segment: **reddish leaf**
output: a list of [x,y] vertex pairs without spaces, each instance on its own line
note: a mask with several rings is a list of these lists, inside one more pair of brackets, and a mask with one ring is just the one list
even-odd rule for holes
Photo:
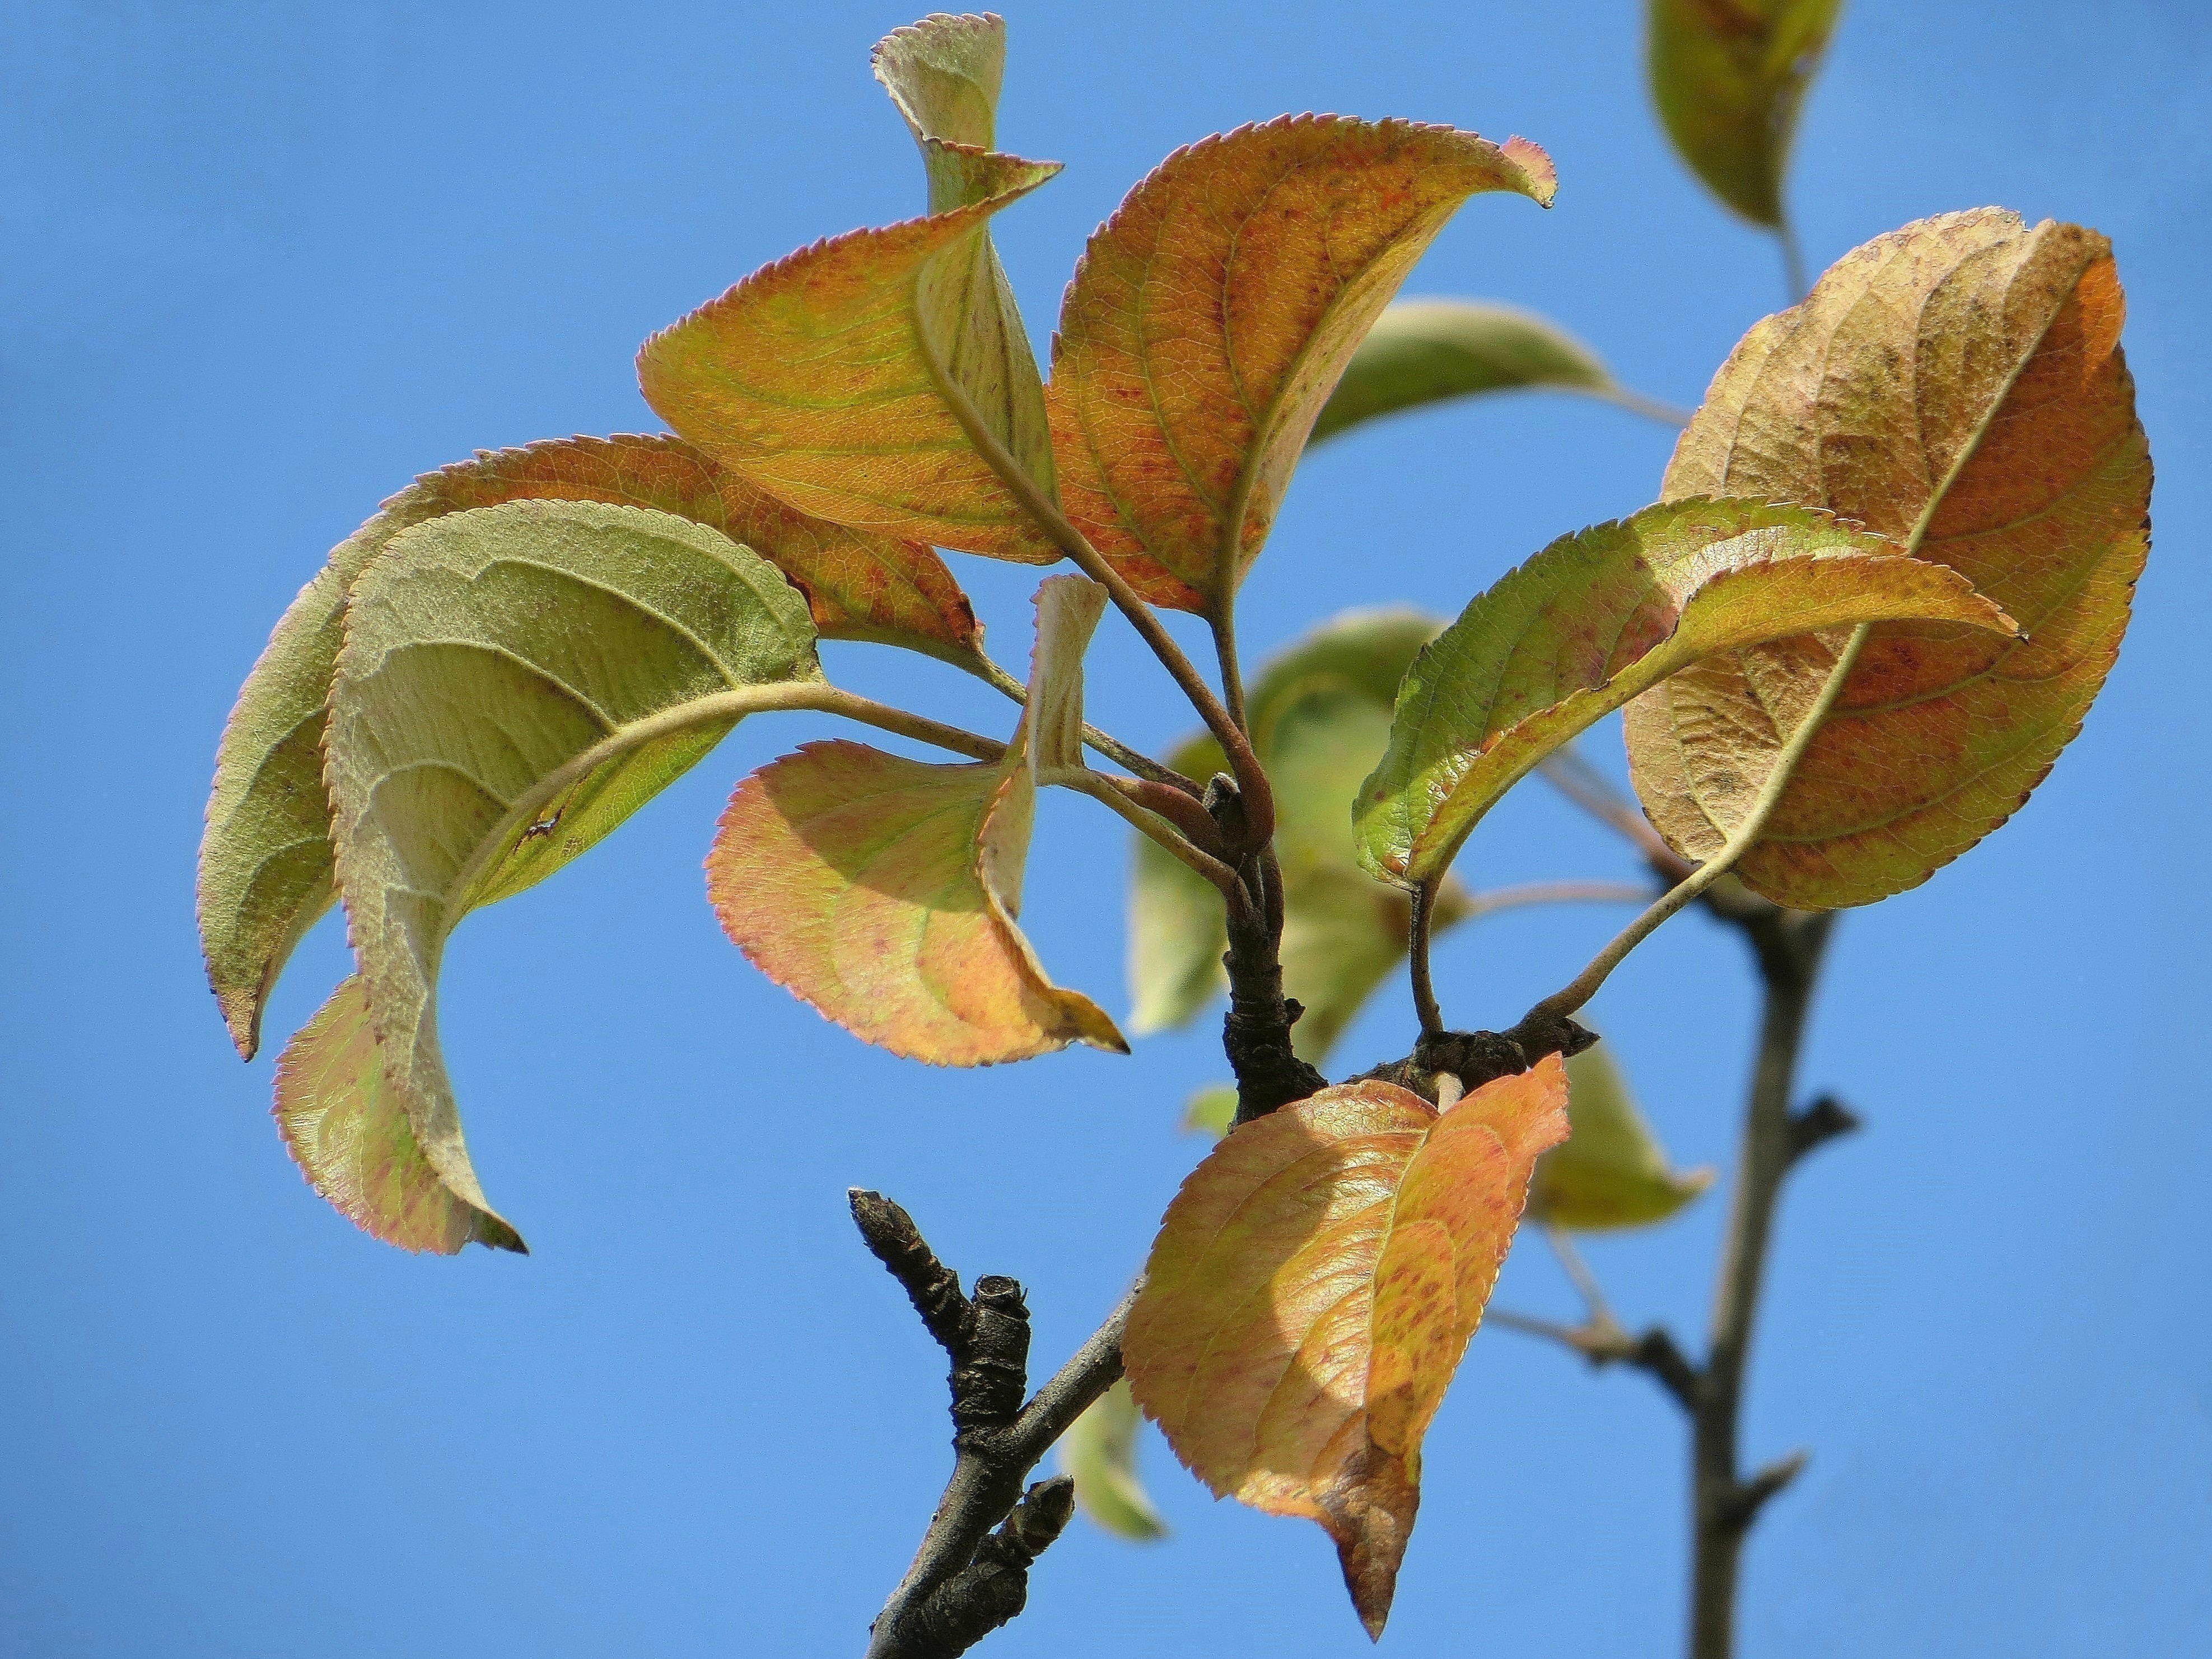
[[1421,1441],[1476,1327],[1522,1211],[1535,1158],[1567,1134],[1565,1071],[1553,1057],[1528,1073],[1492,1081],[1441,1114],[1412,1092],[1376,1081],[1335,1086],[1233,1131],[1189,1177],[1166,1213],[1122,1346],[1136,1400],[1161,1425],[1179,1457],[1213,1491],[1270,1513],[1310,1517],[1331,1534],[1357,1610],[1370,1635],[1380,1635],[1418,1505]]

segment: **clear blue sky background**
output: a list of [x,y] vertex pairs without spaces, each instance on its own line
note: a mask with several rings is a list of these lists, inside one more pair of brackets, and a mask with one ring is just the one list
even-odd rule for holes
[[[921,169],[866,63],[869,43],[910,14],[885,4],[335,5],[18,0],[0,28],[0,670],[10,809],[0,817],[8,984],[0,1027],[0,1652],[44,1659],[848,1654],[915,1540],[947,1461],[939,1361],[845,1218],[848,1183],[897,1195],[961,1269],[1022,1277],[1054,1363],[1115,1299],[1198,1146],[1174,1129],[1182,1096],[1223,1069],[1210,1030],[970,1075],[905,1066],[837,1033],[748,968],[703,904],[699,860],[732,782],[821,725],[763,719],[557,882],[470,921],[451,959],[444,1023],[481,1172],[537,1254],[415,1260],[353,1232],[293,1172],[267,1116],[270,1063],[238,1064],[201,981],[191,867],[218,724],[276,616],[331,545],[411,475],[489,445],[652,426],[630,368],[640,339],[763,261],[824,234],[915,211]],[[1808,1065],[1871,1125],[1810,1165],[1788,1196],[1747,1426],[1751,1453],[1815,1452],[1750,1552],[1747,1652],[1778,1656],[2184,1653],[2212,1626],[2211,1132],[2204,1109],[2208,346],[2212,348],[2212,28],[2197,0],[1854,1],[1804,126],[1794,192],[1814,265],[1917,216],[1993,202],[2108,231],[2132,295],[2126,340],[2159,466],[2156,548],[2129,646],[2085,733],[2015,823],[1923,889],[1844,922]],[[1083,237],[1149,166],[1185,140],[1289,110],[1406,115],[1539,139],[1559,162],[1558,209],[1479,199],[1448,229],[1409,287],[1535,305],[1591,340],[1635,386],[1686,404],[1782,287],[1771,246],[1723,216],[1666,154],[1642,91],[1632,3],[1016,6],[1004,139],[1069,171],[1000,222],[1006,259],[1041,337]],[[1480,1336],[1428,1445],[1427,1498],[1386,1644],[1400,1655],[1668,1655],[1680,1640],[1681,1429],[1657,1391],[1498,1330]],[[1344,606],[1401,598],[1448,611],[1553,536],[1651,498],[1669,434],[1609,407],[1528,396],[1376,427],[1313,458],[1248,589],[1245,635],[1261,652]],[[998,1656],[1354,1655],[1364,1648],[1318,1530],[1211,1503],[1152,1440],[1146,1466],[1175,1539],[1142,1550],[1083,1528],[1047,1559]],[[1726,1163],[1749,1040],[1750,981],[1734,939],[1691,916],[1637,957],[1597,1011],[1679,1158]],[[1033,935],[1057,973],[1119,1007],[1121,826],[1073,797],[1046,807],[1032,871]],[[1462,929],[1439,952],[1447,1006],[1464,1024],[1506,1020],[1594,949],[1612,919],[1584,910]],[[1701,1327],[1721,1203],[1590,1251],[1625,1316]],[[1626,872],[1615,844],[1534,792],[1486,824],[1468,857],[1480,882]],[[1101,720],[1154,744],[1189,722],[1113,623],[1093,657]],[[1006,706],[935,665],[841,647],[831,672],[958,719],[1004,725]],[[1032,571],[959,561],[1006,659],[1021,660]],[[330,925],[302,950],[269,1020],[278,1042],[343,969]],[[1498,1304],[1566,1315],[1569,1291],[1540,1249],[1509,1262]],[[1401,1050],[1407,1021],[1395,993],[1347,1040],[1349,1065]]]

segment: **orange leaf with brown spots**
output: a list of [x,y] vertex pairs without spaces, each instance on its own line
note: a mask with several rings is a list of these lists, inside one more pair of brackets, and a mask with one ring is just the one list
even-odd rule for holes
[[1504,189],[1549,205],[1555,181],[1543,150],[1518,138],[1500,146],[1449,127],[1303,115],[1240,129],[1179,150],[1142,181],[1091,240],[1065,299],[1048,394],[1064,511],[1142,595],[1155,604],[1204,613],[1224,607],[1261,548],[1315,420],[1360,341],[1445,222],[1471,194]]
[[1354,1606],[1370,1635],[1380,1636],[1418,1506],[1421,1442],[1480,1319],[1524,1206],[1535,1158],[1567,1135],[1567,1084],[1556,1056],[1523,1073],[1494,1080],[1441,1113],[1412,1092],[1377,1081],[1337,1085],[1233,1131],[1189,1176],[1166,1213],[1122,1346],[1136,1400],[1162,1426],[1177,1455],[1212,1491],[1267,1512],[1316,1520],[1334,1540]]

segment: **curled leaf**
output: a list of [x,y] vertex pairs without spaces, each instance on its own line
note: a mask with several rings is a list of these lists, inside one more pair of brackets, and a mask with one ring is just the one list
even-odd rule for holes
[[1648,0],[1647,66],[1651,89],[1664,125],[1683,161],[1726,205],[1752,222],[1771,228],[1784,222],[1783,185],[1800,106],[1842,9],[1843,0]]
[[1336,1086],[1241,1127],[1218,1145],[1185,1183],[1166,1213],[1122,1346],[1134,1399],[1163,1427],[1176,1454],[1213,1491],[1269,1513],[1312,1518],[1334,1540],[1354,1605],[1371,1636],[1382,1631],[1419,1501],[1421,1442],[1476,1326],[1522,1214],[1534,1159],[1566,1134],[1566,1076],[1557,1057],[1481,1087],[1441,1114],[1411,1092],[1376,1081]]
[[1060,554],[1038,531],[1030,505],[1054,499],[1054,465],[1041,389],[1025,339],[1000,306],[1005,289],[985,238],[989,217],[1054,175],[1059,165],[976,151],[959,205],[884,228],[859,230],[807,248],[767,266],[644,343],[637,362],[644,397],[676,431],[730,470],[811,516],[872,532],[1032,563],[1052,563]]
[[1074,1480],[1077,1505],[1097,1524],[1120,1537],[1139,1542],[1157,1541],[1168,1532],[1135,1473],[1135,1449],[1140,1419],[1127,1379],[1116,1382],[1075,1420],[1059,1443],[1060,1468]]
[[1411,887],[1437,882],[1481,816],[1546,755],[1634,696],[1712,653],[1823,626],[1906,618],[2013,632],[2009,620],[1955,573],[1906,558],[1882,539],[1802,509],[1700,499],[1663,505],[1561,538],[1480,596],[1416,660],[1400,690],[1388,755],[1361,789],[1357,819],[1361,862],[1378,875]]
[[275,1115],[289,1150],[316,1191],[371,1236],[411,1251],[453,1255],[470,1241],[523,1252],[521,1239],[502,1218],[450,1188],[424,1154],[405,1110],[386,1083],[365,988],[357,975],[343,981],[316,1015],[289,1041],[277,1064]]
[[354,586],[325,736],[337,867],[380,1067],[379,1115],[404,1114],[422,1159],[456,1200],[483,1214],[473,1235],[489,1243],[519,1243],[485,1201],[471,1164],[436,1036],[435,983],[447,936],[468,909],[532,884],[602,838],[756,708],[804,705],[819,678],[805,602],[770,565],[712,529],[659,512],[582,502],[526,501],[438,518],[399,535]]
[[1473,193],[1509,190],[1548,205],[1555,183],[1543,151],[1517,138],[1500,146],[1448,127],[1304,115],[1241,129],[1179,150],[1145,179],[1091,238],[1064,301],[1048,398],[1066,515],[1147,600],[1204,614],[1225,605],[1261,549],[1312,424],[1359,341],[1449,216]]
[[1549,387],[1583,392],[1610,400],[1638,402],[1622,392],[1600,359],[1583,343],[1535,313],[1502,304],[1446,299],[1399,301],[1384,310],[1352,356],[1313,428],[1314,444],[1363,422],[1448,399],[1510,389]]
[[[1984,209],[1923,221],[1871,241],[1837,263],[1803,304],[1755,325],[1723,368],[1677,449],[1664,486],[1669,498],[1719,491],[1825,508],[1891,538],[1928,568],[1954,571],[2019,621],[2018,637],[1925,625],[1876,628],[1763,831],[1734,872],[1757,893],[1807,910],[1867,903],[1919,884],[2017,811],[2078,728],[2116,658],[2148,544],[2149,453],[2119,343],[2124,302],[2106,239],[2083,228]],[[1632,777],[1648,814],[1672,847],[1691,859],[1707,858],[1750,808],[1802,711],[1828,678],[1840,640],[1801,635],[1719,658],[1633,703],[1626,716]]]
[[1708,1167],[1676,1173],[1639,1109],[1606,1043],[1566,1060],[1571,1137],[1537,1161],[1527,1211],[1532,1219],[1576,1231],[1610,1230],[1649,1225],[1670,1217],[1710,1187],[1715,1173]]
[[1082,654],[1103,609],[1104,591],[1080,576],[1047,579],[1037,593],[1038,632],[1027,706],[1017,738],[1000,762],[963,765],[926,764],[843,741],[807,745],[746,778],[732,798],[708,862],[709,896],[727,933],[766,974],[857,1036],[907,1057],[943,1065],[981,1065],[1029,1058],[1079,1041],[1120,1053],[1127,1046],[1110,1019],[1086,997],[1053,984],[1017,924],[1038,774],[1080,755]]
[[900,644],[970,668],[981,660],[981,631],[966,597],[931,550],[810,520],[712,464],[678,439],[623,434],[608,439],[575,437],[489,453],[420,477],[331,553],[326,567],[288,609],[242,690],[222,738],[200,858],[198,915],[210,981],[240,1054],[252,1057],[264,998],[296,942],[332,902],[329,808],[322,775],[325,708],[343,638],[346,596],[361,574],[403,531],[437,517],[521,499],[588,501],[653,508],[709,526],[769,560],[806,593],[817,629],[826,636]]

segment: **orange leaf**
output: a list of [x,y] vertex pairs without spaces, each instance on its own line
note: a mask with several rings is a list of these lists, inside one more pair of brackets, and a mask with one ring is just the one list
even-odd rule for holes
[[985,355],[969,349],[988,218],[1053,176],[1059,166],[979,151],[972,158],[973,202],[946,211],[818,243],[767,266],[645,343],[637,362],[644,397],[674,429],[726,467],[812,517],[882,534],[1032,563],[1052,563],[1060,556],[1036,527],[1024,494],[1050,501],[1054,472],[1040,388],[1025,347]]
[[1522,1211],[1535,1158],[1567,1135],[1565,1073],[1556,1056],[1526,1073],[1491,1082],[1441,1114],[1410,1091],[1376,1081],[1337,1085],[1233,1131],[1191,1175],[1166,1213],[1122,1346],[1136,1400],[1160,1424],[1176,1454],[1212,1491],[1267,1512],[1315,1519],[1334,1540],[1353,1603],[1370,1636],[1380,1636],[1418,1504],[1421,1441],[1480,1319]]
[[1508,189],[1548,205],[1555,185],[1550,161],[1538,147],[1515,138],[1501,147],[1449,127],[1304,115],[1241,129],[1179,150],[1142,181],[1091,240],[1065,299],[1048,397],[1066,513],[1143,596],[1156,604],[1202,613],[1225,605],[1260,550],[1311,427],[1355,348],[1443,223],[1472,193]]
[[[1746,884],[1778,902],[1809,910],[1866,903],[1915,885],[2006,821],[2074,736],[2115,659],[2148,549],[2149,453],[2118,343],[2124,304],[2106,239],[2089,230],[1985,210],[1930,218],[1875,240],[1839,260],[1801,306],[1756,325],[1722,369],[1678,448],[1663,487],[1668,500],[1717,492],[1826,509],[1893,539],[1922,560],[1953,568],[2019,623],[2018,640],[1924,623],[1877,626],[1759,840],[1735,868]],[[1758,794],[1778,752],[1828,676],[1840,637],[1803,635],[1711,659],[1630,704],[1626,726],[1636,787],[1656,825],[1686,857],[1709,858]]]
[[1122,1053],[1127,1046],[1104,1012],[1083,995],[1052,985],[1014,921],[1034,787],[1024,765],[939,765],[915,762],[843,740],[809,744],[746,778],[731,799],[708,861],[709,896],[727,934],[763,972],[856,1036],[911,1059],[967,1066],[1029,1058],[1081,1041]]

